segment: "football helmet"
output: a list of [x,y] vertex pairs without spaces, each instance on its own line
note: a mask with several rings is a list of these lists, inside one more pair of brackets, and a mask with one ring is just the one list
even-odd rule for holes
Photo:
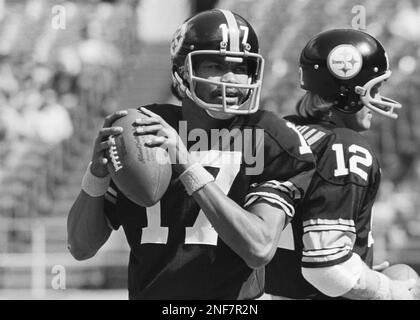
[[[257,36],[251,25],[239,15],[227,10],[214,9],[202,12],[188,19],[178,28],[173,37],[170,48],[172,65],[172,88],[177,96],[181,98],[187,97],[191,99],[199,106],[207,110],[210,115],[212,111],[234,114],[247,114],[256,112],[259,106],[264,64],[264,59],[259,53],[259,45]],[[241,84],[209,80],[196,75],[195,69],[202,58],[208,56],[224,57],[225,62],[247,62],[250,79],[248,84]],[[196,93],[196,86],[199,82],[217,85],[222,95],[222,104],[204,102]],[[229,105],[226,100],[228,90],[244,90],[246,97],[239,105]]]
[[334,102],[334,107],[345,113],[354,113],[360,110],[363,106],[388,117],[396,119],[398,115],[393,110],[401,108],[401,104],[391,99],[381,96],[376,89],[372,90],[375,86],[388,79],[391,75],[387,54],[379,41],[372,36],[364,32],[352,29],[335,29],[320,33],[308,42],[301,53],[300,60],[300,70],[301,88],[315,93],[326,99]]

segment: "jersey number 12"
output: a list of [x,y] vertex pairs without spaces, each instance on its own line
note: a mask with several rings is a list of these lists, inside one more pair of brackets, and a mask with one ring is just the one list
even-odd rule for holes
[[349,147],[347,151],[352,154],[349,159],[349,166],[347,169],[344,154],[344,149],[343,144],[332,144],[332,150],[336,152],[337,169],[334,170],[334,175],[335,177],[348,175],[350,172],[356,174],[366,181],[368,180],[368,173],[358,166],[360,164],[366,167],[370,167],[372,164],[372,156],[368,150],[364,148],[354,144]]

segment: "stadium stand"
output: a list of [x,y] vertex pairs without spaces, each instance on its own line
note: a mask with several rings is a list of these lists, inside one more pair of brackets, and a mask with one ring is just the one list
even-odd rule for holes
[[5,298],[13,290],[32,288],[35,297],[45,297],[46,289],[50,288],[51,268],[56,265],[65,265],[68,288],[117,288],[125,285],[125,273],[117,269],[126,267],[128,256],[126,247],[110,243],[105,249],[106,255],[88,264],[77,263],[66,250],[66,216],[71,205],[80,190],[81,177],[90,158],[91,145],[104,116],[117,108],[116,95],[121,83],[121,75],[131,67],[133,54],[138,51],[136,29],[135,2],[102,3],[98,2],[61,2],[67,13],[66,28],[62,30],[51,28],[51,8],[57,3],[53,1],[20,1],[6,2],[5,13],[0,26],[0,79],[0,100],[2,104],[0,111],[0,157],[1,161],[0,176],[0,297]]

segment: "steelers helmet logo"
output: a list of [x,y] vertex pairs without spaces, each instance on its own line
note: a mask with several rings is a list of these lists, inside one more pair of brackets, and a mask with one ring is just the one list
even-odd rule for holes
[[173,38],[172,39],[172,40],[170,48],[171,57],[174,57],[178,52],[182,46],[185,36],[187,29],[187,22],[183,24],[175,31]]
[[362,68],[363,61],[360,53],[354,46],[350,45],[339,45],[332,50],[329,55],[327,62],[328,68],[333,75],[340,79],[346,80],[355,77],[359,73]]

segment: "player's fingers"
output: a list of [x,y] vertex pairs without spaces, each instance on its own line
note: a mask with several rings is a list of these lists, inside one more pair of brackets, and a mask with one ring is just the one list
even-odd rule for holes
[[150,137],[145,143],[146,146],[149,147],[156,147],[160,146],[166,142],[167,138],[162,136],[152,136],[154,137]]
[[147,125],[160,124],[161,123],[160,119],[155,118],[151,117],[147,117],[149,118],[139,118],[135,120],[134,125],[135,126],[143,125]]
[[161,117],[148,109],[144,107],[140,107],[140,111],[149,116],[150,117],[160,118]]
[[98,148],[98,152],[104,151],[109,148],[112,144],[113,143],[109,140],[105,140],[107,141],[104,141],[100,143],[99,144]]
[[98,157],[94,157],[92,160],[92,165],[106,165],[108,163],[108,159],[107,158],[102,155],[104,154],[98,154]]
[[105,127],[101,129],[100,129],[98,137],[102,140],[105,138],[106,138],[111,135],[115,135],[119,134],[123,132],[123,128],[121,127]]
[[162,125],[158,124],[157,125],[143,126],[137,127],[136,129],[136,133],[139,134],[147,134],[154,133],[158,132],[163,129]]
[[126,110],[120,110],[105,117],[104,125],[103,126],[104,128],[109,127],[111,126],[113,122],[122,117],[127,115],[128,113],[128,111]]
[[152,118],[158,119],[160,123],[166,126],[167,125],[168,125],[164,119],[158,115],[151,111],[143,107],[141,107],[140,110],[141,111],[145,114]]
[[382,271],[390,266],[390,263],[387,261],[385,261],[381,263],[373,266],[372,269],[375,271],[380,271],[378,272]]

